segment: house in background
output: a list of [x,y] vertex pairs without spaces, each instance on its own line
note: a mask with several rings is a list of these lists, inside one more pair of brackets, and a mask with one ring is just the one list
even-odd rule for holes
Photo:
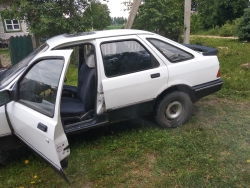
[[[27,27],[26,23],[25,22],[20,20],[2,19],[0,14],[0,47],[6,47],[8,46],[9,38],[12,36],[19,36],[26,35],[28,34]],[[7,8],[7,4],[5,3],[1,3],[0,6],[0,11],[4,10]]]

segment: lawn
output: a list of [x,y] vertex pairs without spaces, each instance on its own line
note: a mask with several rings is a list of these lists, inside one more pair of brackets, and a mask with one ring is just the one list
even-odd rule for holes
[[[250,44],[241,43],[236,40],[223,39],[193,38],[192,43],[201,44],[219,48],[218,56],[221,64],[221,71],[224,84],[223,88],[220,92],[202,99],[194,105],[192,118],[184,125],[175,129],[160,129],[148,115],[144,117],[90,130],[81,134],[69,137],[71,152],[69,160],[69,166],[65,171],[73,187],[84,187],[88,188],[97,187],[132,187],[136,188],[143,187],[250,187],[250,131],[249,127],[250,117],[250,88],[249,84],[250,72],[250,58],[249,54]],[[51,168],[26,149],[20,149],[11,152],[8,162],[0,167],[0,187],[69,187]],[[75,65],[70,65],[72,73],[68,73],[68,83],[76,82],[71,78]]]

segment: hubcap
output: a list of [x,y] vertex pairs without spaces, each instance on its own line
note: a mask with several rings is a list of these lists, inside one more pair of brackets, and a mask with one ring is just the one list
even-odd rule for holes
[[172,102],[167,106],[165,114],[167,119],[174,119],[178,117],[179,117],[179,116],[181,113],[183,108],[181,103],[177,101],[174,101]]

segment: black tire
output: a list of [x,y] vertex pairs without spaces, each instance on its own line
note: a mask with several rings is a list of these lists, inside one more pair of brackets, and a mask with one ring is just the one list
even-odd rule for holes
[[166,95],[160,100],[158,102],[156,105],[156,109],[154,111],[154,116],[156,123],[162,127],[163,128],[175,128],[184,123],[189,119],[192,113],[192,103],[189,96],[186,94],[182,92],[176,91],[173,92]]

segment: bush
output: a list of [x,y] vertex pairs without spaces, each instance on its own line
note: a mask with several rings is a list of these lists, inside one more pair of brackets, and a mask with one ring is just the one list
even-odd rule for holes
[[238,26],[238,37],[240,41],[245,40],[250,41],[250,10],[249,8],[244,10],[244,15],[240,18]]
[[237,18],[234,22],[233,20],[233,23],[226,22],[220,29],[219,31],[219,35],[225,37],[231,36],[235,36],[237,33],[237,25],[239,21],[238,20]]
[[197,13],[193,13],[191,16],[191,23],[190,30],[191,34],[197,33],[197,32],[202,30],[202,24],[200,20],[200,15]]

